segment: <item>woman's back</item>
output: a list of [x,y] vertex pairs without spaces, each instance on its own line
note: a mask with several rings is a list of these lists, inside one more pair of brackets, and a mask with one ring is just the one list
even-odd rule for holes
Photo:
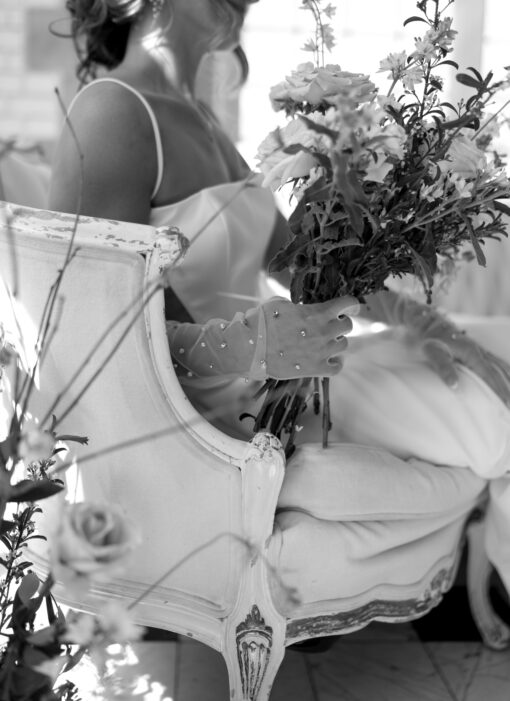
[[[173,204],[205,188],[242,179],[248,170],[236,150],[215,121],[204,109],[174,95],[162,95],[136,89],[137,80],[119,80],[113,71],[111,77],[90,83],[73,101],[68,117],[71,128],[64,128],[55,156],[50,201],[51,210],[75,212],[79,203],[82,214],[148,224],[151,207]],[[162,176],[156,193],[153,188],[158,180],[158,153],[151,113],[155,118],[161,139],[162,153]]]

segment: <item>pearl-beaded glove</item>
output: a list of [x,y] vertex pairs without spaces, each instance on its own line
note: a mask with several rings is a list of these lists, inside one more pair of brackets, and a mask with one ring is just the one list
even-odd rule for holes
[[393,326],[404,325],[410,342],[420,343],[429,364],[448,386],[455,387],[458,382],[458,374],[455,362],[459,362],[477,374],[502,400],[506,405],[510,407],[510,365],[503,360],[486,350],[432,306],[420,303],[405,294],[399,294],[388,290],[376,294],[367,298],[366,315],[370,318]]
[[343,314],[348,310],[352,313],[357,312],[358,304],[351,296],[319,304],[296,305],[285,299],[276,297],[244,313],[237,313],[231,321],[212,319],[204,325],[168,321],[166,325],[171,352],[179,372],[183,372],[189,377],[241,376],[256,380],[264,380],[268,378],[285,379],[320,376],[331,376],[338,373],[342,365],[341,355],[348,343],[344,336],[352,330],[352,321]]

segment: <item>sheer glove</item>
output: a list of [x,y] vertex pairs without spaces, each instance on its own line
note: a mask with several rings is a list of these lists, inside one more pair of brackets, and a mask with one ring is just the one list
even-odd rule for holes
[[441,379],[450,387],[456,387],[458,380],[458,373],[455,363],[460,363],[475,373],[497,394],[506,405],[510,407],[510,365],[485,349],[433,307],[420,303],[406,295],[400,295],[392,291],[384,291],[368,298],[366,311],[369,318],[391,325],[403,325],[406,329],[410,342],[420,343],[428,362]]
[[341,355],[348,343],[344,336],[352,330],[352,321],[343,314],[348,310],[353,314],[359,306],[354,298],[346,297],[319,304],[296,305],[283,298],[275,297],[243,314],[238,312],[230,322],[216,318],[203,325],[168,321],[166,327],[171,351],[178,372],[185,372],[188,377],[243,376],[254,380],[277,379],[293,379],[303,377],[332,376],[338,373],[342,365]]

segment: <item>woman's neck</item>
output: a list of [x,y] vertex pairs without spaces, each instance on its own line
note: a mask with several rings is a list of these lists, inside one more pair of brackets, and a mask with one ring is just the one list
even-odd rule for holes
[[161,29],[148,26],[144,21],[132,27],[129,39],[126,54],[118,71],[134,77],[148,90],[165,94],[170,90],[178,91],[182,96],[188,98],[193,97],[196,74],[200,63],[206,51],[195,38],[191,38],[186,31],[180,31],[172,26],[165,34]]

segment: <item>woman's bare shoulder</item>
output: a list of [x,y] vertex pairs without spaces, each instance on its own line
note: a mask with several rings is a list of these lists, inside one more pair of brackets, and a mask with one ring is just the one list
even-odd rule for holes
[[150,119],[146,108],[141,101],[128,87],[113,80],[104,80],[90,84],[77,95],[73,102],[67,119],[78,135],[92,139],[95,143],[102,142],[109,144],[113,142],[122,141],[127,137],[132,136],[131,141],[135,141],[134,136],[143,146],[143,138],[147,139],[152,136],[152,129]]
[[75,98],[65,122],[55,153],[50,194],[50,207],[64,211],[72,211],[71,207],[77,200],[80,187],[83,206],[82,213],[96,216],[137,221],[144,221],[148,216],[151,195],[157,172],[157,158],[154,143],[153,129],[146,109],[137,96],[124,86],[112,81],[99,81],[88,86]]

